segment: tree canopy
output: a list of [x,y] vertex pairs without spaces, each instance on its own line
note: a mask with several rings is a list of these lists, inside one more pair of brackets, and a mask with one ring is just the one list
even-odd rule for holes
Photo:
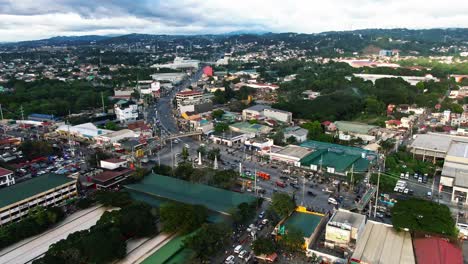
[[195,253],[197,259],[202,260],[208,260],[219,252],[219,250],[225,247],[229,243],[229,239],[231,235],[231,228],[223,223],[219,224],[208,224],[206,223],[201,226],[201,228],[193,235],[184,240],[184,245],[188,248],[192,249]]
[[296,205],[292,197],[285,193],[274,193],[272,197],[271,207],[272,207],[275,212],[279,217],[283,218],[287,216],[296,209]]
[[160,216],[161,222],[163,226],[163,231],[172,233],[173,232],[179,232],[182,234],[186,234],[191,232],[195,230],[202,225],[205,221],[207,217],[207,211],[206,207],[199,205],[190,205],[181,203],[173,202],[167,202],[169,203],[162,204],[160,208]]

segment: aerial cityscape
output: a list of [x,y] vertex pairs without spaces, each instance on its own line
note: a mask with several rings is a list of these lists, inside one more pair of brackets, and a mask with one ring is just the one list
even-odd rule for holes
[[291,1],[180,1],[35,1],[0,1],[0,247],[0,264],[137,264],[250,263],[455,264],[468,263],[468,14],[468,2],[452,1],[438,3],[415,1],[327,1],[318,6],[316,1],[295,0]]

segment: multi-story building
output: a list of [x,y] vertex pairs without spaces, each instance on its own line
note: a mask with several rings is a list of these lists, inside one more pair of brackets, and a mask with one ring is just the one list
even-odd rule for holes
[[13,176],[13,172],[9,170],[2,168],[0,168],[0,187],[4,187],[9,186],[15,184],[15,180]]
[[27,215],[29,210],[37,206],[41,206],[45,207],[62,205],[66,201],[73,198],[77,195],[76,179],[70,178],[62,175],[50,174],[44,174],[19,183],[9,187],[0,189],[0,226],[17,220]]
[[134,103],[127,101],[123,100],[119,100],[114,106],[114,111],[118,120],[122,123],[128,123],[126,122],[136,121],[138,117],[138,106]]
[[354,248],[359,236],[363,231],[365,227],[366,220],[366,216],[361,214],[351,212],[343,209],[339,209],[339,210],[335,212],[326,225],[325,246],[333,248],[337,247],[338,248]]
[[272,108],[270,106],[264,105],[255,105],[253,106],[243,110],[242,114],[243,120],[259,119],[263,118],[267,118],[286,123],[291,123],[292,121],[292,113],[290,112],[285,111]]
[[285,128],[284,133],[284,139],[285,141],[291,137],[295,138],[296,141],[300,143],[306,141],[307,139],[308,130],[305,129],[298,126],[293,126],[295,127],[289,127]]

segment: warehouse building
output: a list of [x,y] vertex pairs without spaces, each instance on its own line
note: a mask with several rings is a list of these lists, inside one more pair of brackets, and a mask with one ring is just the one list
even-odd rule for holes
[[434,162],[438,159],[445,159],[445,157],[452,141],[468,142],[468,138],[464,137],[451,135],[436,133],[429,133],[425,134],[421,134],[415,135],[414,141],[410,144],[409,148],[414,157],[420,158],[424,161],[430,161]]
[[50,174],[45,174],[14,185],[9,187],[0,189],[0,226],[17,220],[26,215],[29,210],[37,206],[58,206],[77,195],[76,179],[69,178],[62,175]]

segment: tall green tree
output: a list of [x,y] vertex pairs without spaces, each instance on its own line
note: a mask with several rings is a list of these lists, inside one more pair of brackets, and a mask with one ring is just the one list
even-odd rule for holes
[[182,234],[186,234],[191,232],[195,230],[199,227],[205,222],[207,215],[207,211],[206,207],[199,205],[191,205],[180,203],[172,202],[161,205],[160,210],[160,217],[163,231],[171,233],[178,232]]
[[252,248],[255,254],[256,255],[260,255],[264,254],[268,255],[274,253],[276,250],[276,246],[272,239],[265,237],[260,237],[253,241]]
[[274,210],[276,214],[282,218],[283,218],[287,216],[296,209],[296,205],[292,197],[285,193],[274,193],[272,197],[271,207]]
[[188,248],[192,249],[195,253],[197,259],[204,261],[208,260],[218,253],[221,249],[228,245],[232,231],[230,227],[225,224],[221,223],[222,224],[203,224],[199,230],[193,235],[184,240],[184,245]]
[[303,251],[305,242],[303,232],[299,229],[293,226],[289,226],[287,230],[285,235],[282,236],[280,242],[280,246],[286,251],[290,253],[293,253]]

